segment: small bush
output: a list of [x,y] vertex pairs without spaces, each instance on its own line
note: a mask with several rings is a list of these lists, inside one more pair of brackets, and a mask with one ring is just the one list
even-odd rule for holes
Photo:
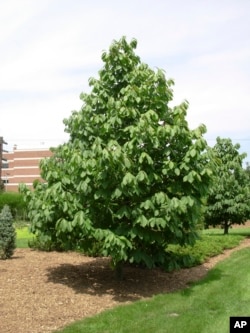
[[13,254],[16,247],[16,234],[15,229],[13,225],[13,219],[9,206],[5,205],[2,210],[0,214],[0,259],[6,259],[10,258]]

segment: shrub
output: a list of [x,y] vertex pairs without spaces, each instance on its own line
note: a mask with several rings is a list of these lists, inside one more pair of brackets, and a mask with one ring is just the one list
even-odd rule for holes
[[23,194],[19,193],[9,192],[3,192],[5,193],[0,193],[0,210],[6,205],[8,205],[11,211],[12,217],[16,220],[27,220],[27,204],[25,203]]
[[62,242],[54,240],[53,241],[44,235],[39,235],[28,241],[28,246],[34,250],[46,251],[48,252],[52,251],[56,251],[60,252],[62,251],[66,251],[67,249]]
[[5,205],[2,210],[0,214],[0,259],[6,259],[10,258],[13,254],[16,246],[15,242],[16,240],[16,234],[15,229],[13,225],[13,218],[10,209],[8,205]]

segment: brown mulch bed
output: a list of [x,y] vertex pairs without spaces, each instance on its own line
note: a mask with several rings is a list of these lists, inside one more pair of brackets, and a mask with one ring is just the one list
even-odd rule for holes
[[250,239],[245,239],[238,247],[226,251],[221,255],[211,258],[207,263],[193,268],[167,273],[157,270],[147,270],[129,267],[125,268],[125,277],[123,281],[117,281],[111,268],[109,258],[91,258],[75,253],[40,252],[27,249],[17,249],[12,259],[0,262],[0,333],[48,333],[81,318],[94,315],[114,306],[153,296],[160,293],[167,293],[185,288],[190,282],[194,282],[205,276],[208,270],[214,266],[217,262],[229,256],[232,252],[244,247],[250,247]]

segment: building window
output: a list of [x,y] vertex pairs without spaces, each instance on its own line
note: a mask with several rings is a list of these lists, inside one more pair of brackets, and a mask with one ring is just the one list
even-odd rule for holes
[[9,164],[6,162],[2,162],[2,169],[6,169],[9,168]]

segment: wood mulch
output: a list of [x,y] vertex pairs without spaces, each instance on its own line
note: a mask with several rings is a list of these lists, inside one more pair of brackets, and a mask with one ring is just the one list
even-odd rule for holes
[[147,270],[136,268],[126,267],[124,280],[120,281],[116,280],[108,258],[89,258],[77,253],[40,252],[29,249],[17,249],[12,259],[4,261],[0,259],[0,333],[48,333],[84,317],[89,317],[120,304],[125,304],[161,293],[167,293],[182,289],[205,276],[208,270],[218,262],[229,256],[233,252],[244,247],[250,247],[250,239],[245,239],[239,246],[210,259],[205,264],[192,268],[166,273],[160,270]]

